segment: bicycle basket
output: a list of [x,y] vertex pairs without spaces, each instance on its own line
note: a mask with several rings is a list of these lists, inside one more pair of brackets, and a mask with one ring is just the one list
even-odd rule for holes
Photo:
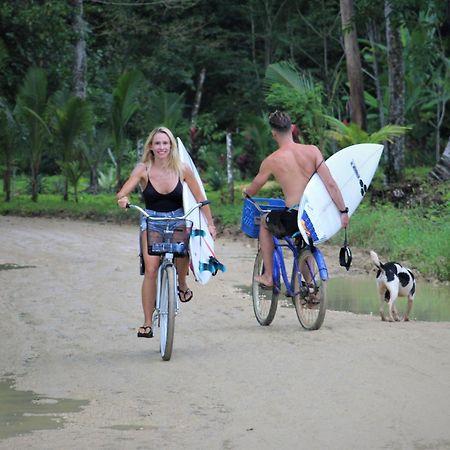
[[162,255],[166,253],[172,253],[176,256],[183,256],[187,255],[189,246],[189,240],[193,223],[189,220],[170,220],[152,221],[151,219],[147,219],[147,233],[148,253],[151,255]]
[[285,203],[283,199],[267,198],[254,198],[251,200],[247,198],[244,201],[242,214],[241,229],[248,237],[255,238],[259,236],[261,213],[255,205],[254,202],[256,202],[264,212],[268,212],[272,210],[277,210],[284,209]]

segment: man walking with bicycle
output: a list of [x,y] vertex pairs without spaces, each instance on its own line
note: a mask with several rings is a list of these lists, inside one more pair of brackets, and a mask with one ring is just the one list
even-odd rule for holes
[[255,196],[272,175],[282,188],[286,206],[285,210],[274,210],[263,216],[261,222],[259,239],[265,270],[263,274],[255,279],[262,287],[271,289],[273,285],[272,276],[273,265],[272,256],[274,248],[272,236],[290,236],[299,231],[297,222],[298,210],[298,204],[308,182],[315,173],[319,175],[341,215],[341,227],[346,228],[349,222],[348,209],[345,204],[341,193],[337,185],[324,161],[322,153],[316,146],[294,143],[292,132],[292,121],[287,113],[276,111],[268,116],[272,135],[279,148],[263,160],[258,173],[250,185],[243,190],[244,195]]

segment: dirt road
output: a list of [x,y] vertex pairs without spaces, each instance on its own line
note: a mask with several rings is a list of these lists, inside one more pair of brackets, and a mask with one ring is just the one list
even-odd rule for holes
[[248,239],[220,238],[216,245],[218,257],[227,265],[228,272],[217,275],[206,287],[190,282],[196,296],[189,304],[184,305],[176,323],[174,350],[171,362],[162,362],[158,350],[158,339],[136,339],[135,329],[142,322],[138,268],[136,227],[59,220],[0,217],[0,264],[12,263],[29,268],[0,271],[0,310],[1,316],[0,375],[13,374],[16,389],[29,390],[51,397],[85,400],[89,402],[80,412],[65,414],[64,428],[40,431],[0,440],[0,449],[154,449],[450,449],[450,323],[383,323],[376,317],[328,311],[322,330],[310,332],[302,331],[292,308],[280,308],[271,327],[260,327],[254,319],[250,297],[242,289],[249,281],[255,249]]

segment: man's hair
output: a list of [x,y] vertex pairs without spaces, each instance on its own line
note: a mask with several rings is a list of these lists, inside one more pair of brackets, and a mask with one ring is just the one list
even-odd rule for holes
[[288,114],[284,112],[276,110],[276,111],[270,114],[269,117],[269,123],[271,127],[272,128],[277,131],[282,132],[286,132],[291,130],[291,127],[292,123],[290,118]]

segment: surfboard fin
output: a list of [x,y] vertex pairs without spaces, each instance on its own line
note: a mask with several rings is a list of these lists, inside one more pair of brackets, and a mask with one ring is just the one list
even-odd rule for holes
[[200,229],[193,229],[191,233],[191,236],[194,237],[198,237],[198,236],[202,237],[206,236],[206,232],[204,230]]
[[211,256],[210,255],[208,263],[200,263],[200,272],[207,271],[211,272],[213,276],[215,276],[219,270],[223,272],[226,272],[226,266],[221,263],[215,257]]

